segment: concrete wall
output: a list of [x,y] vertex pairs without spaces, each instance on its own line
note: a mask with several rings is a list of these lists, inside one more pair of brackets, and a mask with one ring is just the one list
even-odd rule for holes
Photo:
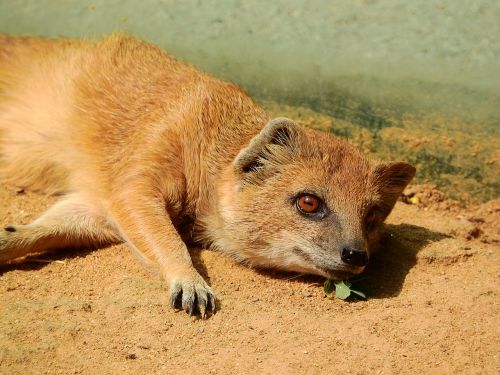
[[253,94],[262,96],[271,92],[294,96],[318,97],[334,89],[345,94],[362,97],[379,105],[396,101],[398,105],[418,106],[457,110],[467,107],[466,113],[477,112],[488,117],[497,115],[500,87],[500,2],[493,0],[443,0],[439,1],[357,0],[304,1],[290,0],[204,0],[90,0],[1,0],[0,5],[0,32],[58,36],[98,36],[116,30],[127,30],[164,47],[180,58],[187,60],[214,74],[244,84]]

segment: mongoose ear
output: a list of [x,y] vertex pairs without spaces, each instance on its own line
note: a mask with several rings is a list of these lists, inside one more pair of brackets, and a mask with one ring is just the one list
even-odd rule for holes
[[234,166],[237,174],[242,175],[262,171],[266,165],[272,164],[272,160],[286,156],[293,148],[300,130],[299,126],[291,120],[286,118],[276,118],[271,121],[250,141],[249,145],[241,150],[235,159]]
[[382,203],[388,215],[405,188],[415,176],[416,170],[412,165],[402,162],[394,162],[390,163],[384,163],[376,166],[373,173],[375,184],[378,188],[382,198]]

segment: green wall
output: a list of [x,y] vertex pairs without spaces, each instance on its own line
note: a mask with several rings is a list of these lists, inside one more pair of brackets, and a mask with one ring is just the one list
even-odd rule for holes
[[[368,90],[370,96],[377,96],[377,88],[367,88],[373,80],[386,80],[396,87],[400,81],[418,82],[422,85],[447,85],[498,94],[500,90],[500,2],[495,0],[398,1],[394,0],[371,0],[297,1],[285,0],[263,1],[221,0],[217,1],[185,0],[99,0],[95,1],[67,0],[1,0],[0,5],[0,32],[36,34],[55,36],[98,36],[118,29],[132,32],[155,43],[213,73],[251,86],[256,93],[274,88],[293,89],[296,84],[310,93],[336,82],[352,90],[352,81],[357,81],[360,91]],[[418,96],[418,88],[412,87],[412,94]]]

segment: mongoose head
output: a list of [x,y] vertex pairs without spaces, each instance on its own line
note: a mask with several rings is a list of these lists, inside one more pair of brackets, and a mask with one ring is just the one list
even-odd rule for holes
[[402,191],[414,176],[415,168],[405,162],[373,164],[366,159],[350,144],[329,134],[301,128],[291,120],[279,118],[268,123],[236,157],[218,190],[218,211],[221,222],[216,238],[215,245],[242,262],[259,267],[274,268],[320,275],[338,280],[360,273],[365,268],[383,233],[383,222],[391,211]]

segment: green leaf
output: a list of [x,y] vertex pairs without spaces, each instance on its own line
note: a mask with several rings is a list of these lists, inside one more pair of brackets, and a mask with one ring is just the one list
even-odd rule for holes
[[350,296],[351,292],[350,287],[343,282],[345,281],[341,281],[336,283],[335,284],[335,294],[337,298],[344,300],[348,298]]
[[[374,295],[374,292],[370,289],[364,285],[356,284],[352,287],[356,289],[356,291],[360,292],[365,295],[366,295],[367,299],[370,296]],[[351,289],[352,291],[352,288]]]
[[335,288],[334,284],[332,280],[327,279],[324,284],[324,291],[327,296],[331,295],[335,290]]
[[324,283],[324,291],[327,297],[333,298],[333,297],[345,300],[350,297],[354,296],[363,299],[367,299],[367,296],[371,293],[368,289],[363,286],[358,284],[356,280],[352,281],[344,280],[345,281],[334,282],[333,280],[327,279]]
[[367,298],[366,294],[358,290],[350,289],[351,292],[355,294],[364,299],[368,299]]

